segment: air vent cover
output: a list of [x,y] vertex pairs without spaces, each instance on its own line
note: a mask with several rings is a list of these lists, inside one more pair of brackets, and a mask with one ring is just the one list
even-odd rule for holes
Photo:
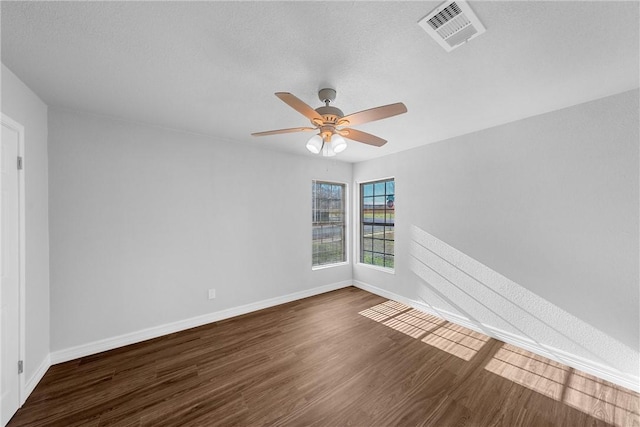
[[430,35],[448,52],[449,52],[481,34],[485,32],[486,30],[465,0],[449,0],[439,6],[418,22],[421,27]]

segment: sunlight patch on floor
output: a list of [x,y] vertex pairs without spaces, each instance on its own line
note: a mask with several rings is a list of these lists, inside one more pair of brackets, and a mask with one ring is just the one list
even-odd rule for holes
[[491,339],[485,335],[451,323],[447,322],[439,328],[435,330],[429,335],[422,339],[423,342],[449,353],[466,361],[471,360],[484,345]]
[[411,309],[411,307],[405,305],[395,301],[390,300],[385,302],[369,308],[358,313],[359,314],[369,318],[378,322],[382,322],[404,311]]
[[563,387],[569,373],[570,368],[542,357],[518,348],[509,344],[505,344],[494,356],[485,367],[485,369],[501,376],[553,399],[557,400],[561,399]]
[[529,389],[579,410],[584,413],[616,426],[633,426],[640,425],[639,409],[640,403],[640,395],[609,383],[546,358],[505,343],[484,368],[491,372]]
[[575,370],[567,381],[563,402],[568,405],[604,421],[617,426],[640,426],[640,394],[628,391],[590,375]]
[[420,339],[425,343],[462,359],[468,362],[475,355],[490,338],[487,336],[460,326],[453,324],[435,316],[427,314],[400,303],[390,300],[383,303],[362,311],[359,314],[407,335],[415,339]]
[[399,314],[393,318],[383,322],[383,324],[406,334],[414,338],[420,338],[432,330],[447,322],[442,319],[426,314],[414,309],[410,310]]

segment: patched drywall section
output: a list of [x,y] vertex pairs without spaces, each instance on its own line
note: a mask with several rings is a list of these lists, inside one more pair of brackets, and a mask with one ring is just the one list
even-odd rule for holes
[[639,303],[638,130],[638,89],[609,97],[434,144],[354,166],[354,179],[361,182],[394,175],[396,180],[396,272],[392,275],[355,264],[354,279],[423,303],[441,311],[466,319],[480,328],[492,327],[532,343],[541,352],[551,349],[572,354],[573,358],[630,378],[638,378]]

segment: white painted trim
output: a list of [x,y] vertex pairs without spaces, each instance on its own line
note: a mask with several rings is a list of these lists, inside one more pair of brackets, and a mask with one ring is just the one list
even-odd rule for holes
[[339,267],[342,266],[349,265],[349,261],[343,261],[343,262],[328,264],[324,264],[320,265],[312,266],[312,271],[327,269],[335,267]]
[[640,393],[640,378],[630,374],[622,372],[614,368],[550,346],[538,343],[526,337],[508,332],[486,324],[478,324],[461,315],[429,306],[425,304],[375,286],[360,281],[354,280],[353,286],[383,297],[400,302],[416,309],[484,334],[563,364]]
[[367,268],[385,273],[395,275],[395,268],[382,267],[380,266],[359,262],[355,264],[359,267]]
[[286,303],[313,296],[351,286],[353,281],[348,280],[297,292],[215,312],[141,330],[57,351],[51,353],[51,363],[56,364],[143,341],[195,327],[245,314]]
[[45,359],[41,363],[28,381],[26,381],[26,386],[24,394],[24,399],[21,403],[22,405],[34,390],[37,385],[42,379],[51,365],[51,360],[50,355],[47,355]]
[[360,183],[369,183],[373,182],[382,181],[393,179],[395,180],[395,175],[389,175],[391,176],[373,178],[369,179],[362,179],[354,181],[358,184],[358,188]]
[[25,131],[24,126],[2,113],[1,114],[1,124],[15,131],[18,135],[18,156],[22,157],[23,161],[22,169],[18,174],[19,234],[19,269],[18,273],[19,287],[19,360],[23,360],[24,365],[23,372],[19,377],[19,391],[18,391],[20,406],[26,399],[25,388],[26,356],[26,302],[26,239],[25,222],[26,224],[25,195],[25,171],[27,167],[25,157]]

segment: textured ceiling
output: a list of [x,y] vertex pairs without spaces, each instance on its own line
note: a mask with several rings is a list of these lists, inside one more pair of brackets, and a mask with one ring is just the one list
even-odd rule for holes
[[346,114],[398,101],[406,103],[408,114],[356,127],[389,140],[381,149],[353,142],[338,158],[354,163],[639,87],[639,2],[474,2],[470,4],[488,32],[448,54],[418,26],[416,22],[441,2],[12,2],[1,1],[2,61],[49,105],[105,115],[224,138],[238,144],[250,144],[312,156],[304,147],[309,133],[253,138],[251,132],[308,125],[308,121],[273,95],[277,91],[291,92],[315,108],[320,106],[316,90],[332,86],[339,92],[335,104]]

